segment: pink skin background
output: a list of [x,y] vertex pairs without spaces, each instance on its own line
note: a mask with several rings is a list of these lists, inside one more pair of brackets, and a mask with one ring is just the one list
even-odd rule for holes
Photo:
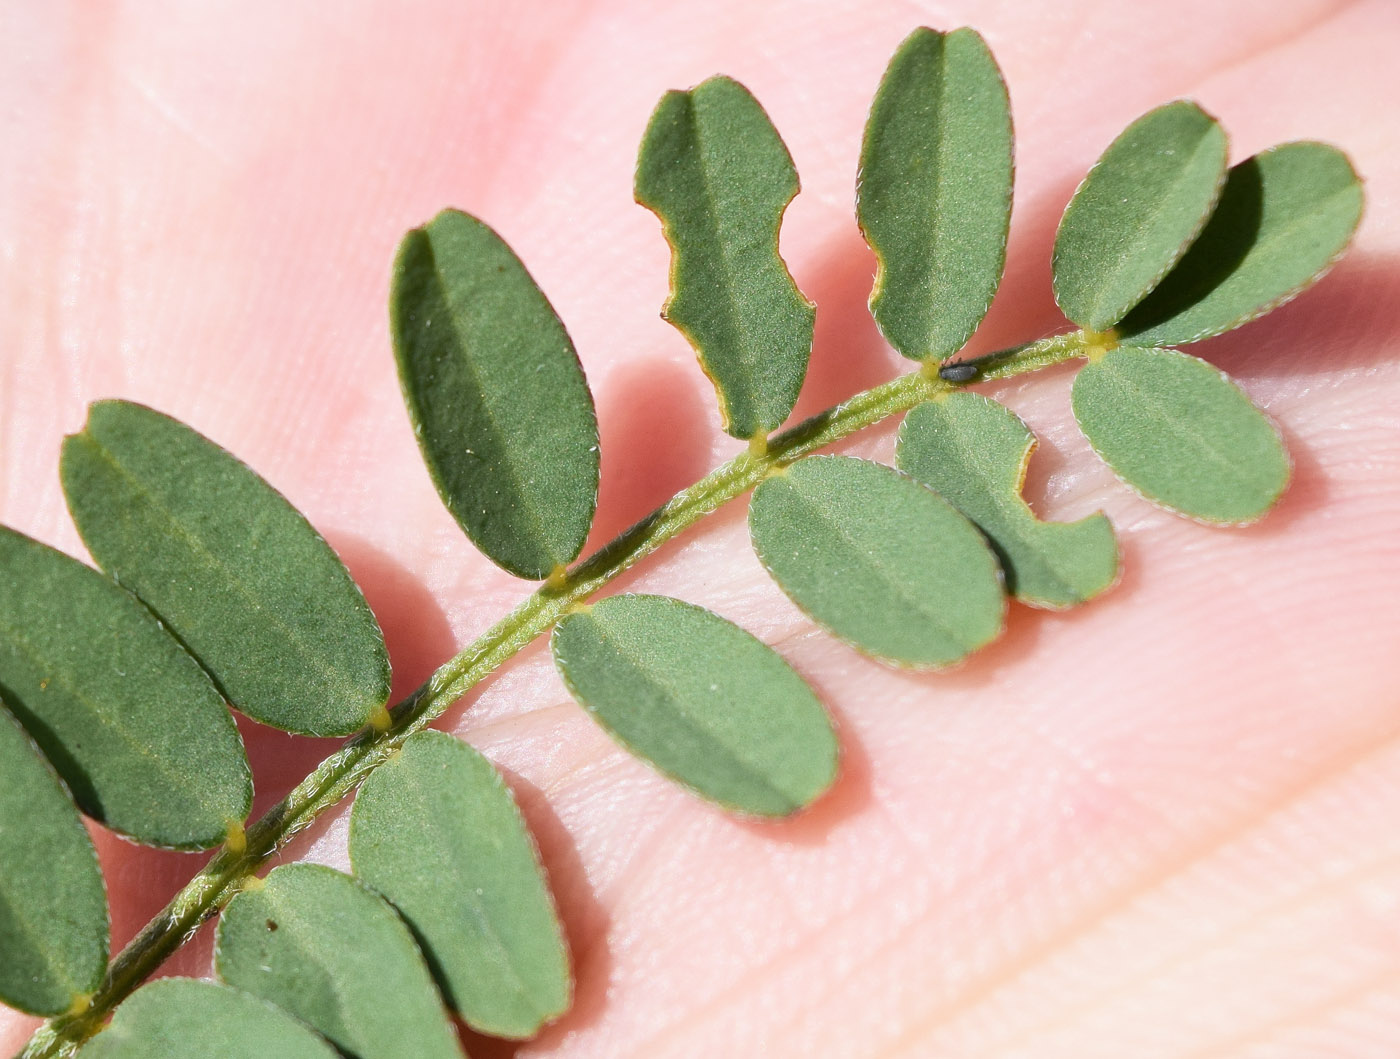
[[[1241,532],[1200,527],[1144,504],[1094,460],[1068,417],[1069,367],[992,388],[1040,433],[1027,493],[1047,518],[1108,511],[1121,535],[1126,575],[1111,595],[1066,615],[1012,608],[1005,638],[953,673],[914,676],[873,664],[816,631],[763,574],[747,545],[743,503],[732,504],[617,585],[680,595],[740,623],[782,652],[828,701],[842,732],[845,771],[834,791],[800,819],[767,825],[731,819],[680,791],[616,748],[569,699],[537,643],[440,721],[503,768],[536,830],[568,930],[578,980],[575,1008],[535,1042],[511,1047],[468,1037],[474,1054],[567,1057],[789,1056],[1014,1059],[1379,1059],[1400,1053],[1400,332],[1399,6],[1389,1],[1182,0],[1170,3],[569,2],[52,2],[8,3],[0,14],[0,521],[81,556],[55,477],[58,446],[94,399],[121,395],[175,414],[239,454],[303,509],[342,554],[385,627],[401,695],[530,590],[476,554],[435,498],[400,402],[386,331],[387,270],[400,234],[450,204],[478,213],[510,240],[569,325],[598,402],[604,478],[594,546],[741,447],[721,433],[711,392],[682,337],[659,319],[669,257],[655,218],[630,201],[635,146],[659,94],[725,71],[753,89],[787,140],[805,185],[783,229],[783,253],[819,310],[813,366],[797,412],[805,415],[904,369],[864,311],[873,266],[851,216],[855,165],[866,108],[889,54],[915,25],[979,27],[1008,77],[1018,134],[1016,203],[1006,283],[972,349],[996,349],[1064,327],[1049,293],[1049,251],[1058,214],[1087,167],[1128,120],[1172,97],[1194,97],[1225,123],[1236,160],[1279,140],[1314,137],[1344,145],[1368,183],[1368,213],[1352,253],[1318,288],[1265,320],[1192,349],[1228,370],[1277,419],[1295,460],[1294,486],[1266,522]],[[201,864],[201,857],[139,850],[96,830],[119,945]],[[244,724],[263,809],[334,746]],[[292,843],[283,856],[345,866],[345,813],[337,809]],[[208,927],[167,966],[182,975],[209,973]],[[890,459],[892,422],[843,444],[840,451]],[[35,1022],[0,1010],[0,1045],[17,1049]]]

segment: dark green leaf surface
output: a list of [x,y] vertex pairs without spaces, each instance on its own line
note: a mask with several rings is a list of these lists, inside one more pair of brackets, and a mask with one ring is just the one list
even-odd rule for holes
[[106,895],[94,847],[66,790],[28,736],[0,701],[0,1002],[30,1014],[55,1015],[69,1009],[75,999],[96,989],[106,968],[109,936]]
[[315,1029],[344,1053],[362,1059],[461,1059],[462,1053],[430,973],[408,928],[390,905],[356,880],[326,866],[306,863],[274,868],[261,886],[236,895],[220,918],[216,946],[217,971],[223,982],[274,1003]]
[[[335,1050],[306,1026],[267,1001],[224,985],[184,978],[164,978],[140,989],[120,1006],[109,1026],[79,1049],[78,1059],[255,1059],[339,1059]],[[390,1004],[393,998],[383,997],[379,1003]]]
[[800,187],[790,155],[761,106],[743,86],[726,77],[712,77],[689,91],[669,91],[655,108],[641,145],[635,180],[636,200],[658,214],[673,253],[670,294],[662,313],[694,345],[706,373],[715,384],[726,431],[741,439],[776,429],[792,410],[806,372],[813,337],[814,307],[800,294],[777,251],[782,214]]
[[977,393],[957,392],[913,408],[899,431],[897,466],[941,495],[983,530],[1001,559],[1008,591],[1029,604],[1058,609],[1080,604],[1108,588],[1118,576],[1118,550],[1112,526],[1102,513],[1071,523],[1039,522],[1021,495],[1026,469],[1037,442],[1032,433],[1010,409]]
[[1012,128],[1006,87],[984,40],[968,27],[945,34],[921,27],[905,39],[889,64],[874,101],[864,136],[857,190],[857,208],[861,229],[877,256],[878,268],[870,305],[880,330],[895,349],[908,358],[945,357],[962,347],[985,315],[1002,276],[1012,196]]
[[345,735],[365,725],[389,694],[389,665],[380,630],[358,587],[325,541],[287,501],[246,465],[184,424],[141,405],[108,400],[91,405],[84,431],[64,440],[61,464],[63,486],[77,527],[95,560],[154,611],[206,667],[231,704],[251,717],[282,730],[315,735]]
[[224,840],[228,823],[243,821],[251,806],[251,780],[242,743],[226,706],[204,672],[140,602],[97,571],[16,532],[0,527],[0,684],[9,707],[55,767],[85,814],[142,843],[185,849],[207,848]]
[[416,934],[451,1007],[473,1028],[500,1037],[525,1038],[568,1008],[571,986],[566,946],[533,839],[506,785],[491,764],[471,747],[440,731],[423,731],[408,738],[399,754],[372,774],[356,798],[350,825],[350,856],[356,875],[395,905]]
[[1288,456],[1276,429],[1240,389],[1213,365],[1174,350],[1123,347],[1080,369],[1072,391],[1074,413],[1089,442],[1115,473],[1148,499],[1183,514],[1211,523],[1240,524],[1254,521],[1268,511],[1287,485],[1290,469]]
[[817,622],[865,653],[903,666],[930,667],[950,665],[994,639],[1001,631],[1006,603],[996,561],[980,531],[946,501],[914,480],[880,464],[847,457],[823,456],[800,460],[783,473],[764,480],[754,492],[749,515],[751,537],[760,560],[788,596]]
[[1117,328],[1123,341],[1146,347],[1190,342],[1216,335],[1254,319],[1288,300],[1319,278],[1346,248],[1360,220],[1364,198],[1360,180],[1344,154],[1322,143],[1301,142],[1281,145],[1261,153],[1232,168],[1215,213],[1179,264]]
[[622,744],[667,775],[726,808],[763,816],[787,815],[809,804],[831,785],[837,772],[838,744],[828,716],[811,689],[777,653],[739,627],[702,608],[662,596],[622,594],[564,617],[551,640],[555,662],[571,693]]
[[592,400],[571,340],[550,304],[510,248],[487,225],[459,211],[447,210],[404,237],[395,262],[391,298],[391,325],[403,394],[424,458],[443,501],[469,537],[490,559],[517,576],[540,579],[579,555],[591,523],[596,502],[599,466],[598,433]]
[[1132,123],[1103,154],[1076,191],[1060,223],[1054,247],[1053,278],[1056,301],[1068,317],[1082,327],[1102,332],[1117,322],[1155,286],[1184,253],[1210,216],[1226,177],[1227,137],[1216,121],[1190,101],[1181,100],[1154,109]]

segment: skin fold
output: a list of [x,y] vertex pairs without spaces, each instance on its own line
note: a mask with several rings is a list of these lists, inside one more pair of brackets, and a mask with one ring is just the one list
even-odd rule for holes
[[[908,369],[882,342],[864,307],[874,266],[852,219],[854,165],[867,107],[889,54],[915,25],[979,27],[1007,74],[1017,130],[1017,188],[1006,282],[971,350],[985,352],[1062,328],[1050,295],[1049,254],[1058,215],[1086,168],[1127,122],[1163,101],[1189,95],[1224,122],[1234,161],[1282,139],[1321,138],[1345,148],[1368,183],[1368,211],[1352,253],[1316,289],[1264,320],[1191,349],[1231,372],[1278,422],[1295,461],[1294,483],[1275,512],[1250,530],[1211,530],[1149,507],[1097,464],[1069,418],[1068,366],[991,388],[1040,434],[1027,493],[1043,518],[1109,513],[1122,540],[1125,576],[1103,599],[1063,615],[1012,607],[1006,636],[953,673],[914,675],[869,662],[814,629],[764,575],[747,543],[743,504],[730,505],[617,584],[707,605],[775,646],[816,687],[839,721],[845,761],[838,787],[805,816],[773,825],[726,818],[616,748],[568,697],[537,643],[438,722],[483,750],[504,770],[535,829],[567,925],[578,982],[574,1010],[535,1042],[511,1047],[469,1038],[473,1054],[570,1059],[726,1055],[971,1059],[1379,1059],[1400,1053],[1400,411],[1400,151],[1391,101],[1400,97],[1400,9],[1395,4],[1212,0],[1167,3],[553,2],[51,2],[0,10],[0,521],[82,556],[57,484],[57,448],[91,400],[120,395],[175,414],[247,460],[303,510],[344,557],[385,627],[401,695],[529,591],[474,552],[435,496],[402,408],[387,337],[387,271],[399,236],[449,204],[477,213],[511,242],[569,326],[599,404],[603,485],[593,547],[743,446],[722,434],[711,391],[681,336],[659,319],[669,259],[656,218],[630,201],[635,148],[658,96],[723,71],[751,88],[786,139],[805,187],[788,212],[782,247],[799,286],[818,303],[816,346],[799,416]],[[98,832],[119,945],[201,864],[201,857],[141,850]],[[335,746],[242,724],[264,808]],[[297,838],[283,856],[346,866],[343,808]],[[894,420],[838,448],[890,460]],[[167,968],[208,974],[208,927]],[[35,1022],[0,1009],[3,1053],[17,1049]]]

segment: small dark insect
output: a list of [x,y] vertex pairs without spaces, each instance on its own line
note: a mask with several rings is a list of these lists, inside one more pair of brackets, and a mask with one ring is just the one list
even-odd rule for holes
[[266,922],[266,929],[271,932],[278,930],[278,923],[271,919],[267,919]]
[[956,383],[966,382],[977,376],[979,369],[975,364],[963,362],[942,365],[939,369],[939,377],[945,381]]

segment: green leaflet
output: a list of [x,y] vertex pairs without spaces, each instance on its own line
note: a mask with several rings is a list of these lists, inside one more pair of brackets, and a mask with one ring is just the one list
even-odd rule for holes
[[705,372],[715,384],[726,432],[743,439],[775,430],[792,410],[804,378],[812,345],[815,310],[796,287],[777,250],[782,214],[800,188],[789,153],[760,105],[744,86],[726,77],[712,77],[689,91],[668,91],[654,111],[641,144],[635,178],[636,200],[658,214],[673,252],[671,292],[662,313],[696,348]]
[[1231,168],[1216,211],[1193,245],[1163,282],[1124,319],[1118,331],[1123,341],[1144,347],[1190,342],[1216,335],[1256,318],[1287,301],[1318,279],[1344,251],[1360,220],[1363,203],[1362,184],[1345,155],[1329,145],[1299,141],[1271,148]]
[[81,810],[105,825],[142,843],[181,849],[203,849],[223,841],[229,824],[241,822],[250,809],[253,788],[242,743],[226,706],[204,672],[139,601],[98,572],[32,539],[0,526],[0,683],[8,705],[64,780]]
[[185,978],[166,978],[142,987],[119,1007],[111,1023],[77,1052],[78,1059],[191,1059],[195,1057],[238,1059],[339,1059],[335,1050],[310,1029],[267,1001],[227,986]]
[[1227,138],[1217,122],[1191,101],[1181,100],[1154,109],[1133,122],[1107,149],[1077,189],[1061,220],[1054,245],[1053,272],[1055,299],[1067,316],[1083,328],[1103,332],[1123,318],[1173,267],[1209,218],[1224,184],[1227,159]]
[[571,693],[623,745],[672,778],[725,807],[761,816],[787,815],[813,802],[835,779],[839,746],[829,718],[811,689],[776,652],[739,627],[702,608],[662,596],[624,595],[607,599],[563,618],[551,639],[555,663]]
[[1072,393],[1074,414],[1089,442],[1115,473],[1149,500],[1186,515],[1211,523],[1244,524],[1258,519],[1275,503],[1287,484],[1291,468],[1283,443],[1272,424],[1224,374],[1208,363],[1175,350],[1122,347],[1087,365],[1076,375]]
[[869,305],[882,332],[894,348],[908,358],[944,357],[960,349],[984,317],[1002,276],[1012,197],[1012,127],[1006,87],[986,43],[968,27],[946,34],[920,27],[901,44],[884,74],[865,129],[857,188],[859,225],[877,257],[878,269]]
[[598,433],[592,400],[570,338],[542,292],[501,238],[481,221],[455,210],[444,210],[425,226],[405,234],[394,267],[391,298],[391,327],[403,395],[428,468],[446,506],[469,537],[491,560],[517,576],[540,579],[578,556],[588,532],[596,503],[599,470]]
[[216,948],[217,971],[223,982],[276,1004],[321,1033],[345,1054],[364,1059],[461,1059],[463,1054],[424,959],[406,925],[385,901],[351,877],[322,865],[303,863],[274,868],[261,887],[245,890],[232,900],[219,920]]
[[350,856],[356,875],[395,905],[416,934],[451,1007],[473,1028],[500,1037],[526,1038],[569,1007],[571,985],[566,946],[534,842],[508,789],[492,765],[471,747],[440,731],[421,731],[405,741],[401,753],[371,774],[355,800],[350,827]]
[[143,406],[118,400],[92,404],[84,430],[64,440],[61,463],[62,484],[78,530],[97,562],[149,606],[203,664],[232,705],[252,718],[285,731],[324,736],[348,734],[365,725],[387,703],[390,668],[380,629],[360,591],[334,552],[296,509],[246,465],[186,425]]
[[1111,524],[1101,512],[1070,524],[1038,521],[1021,495],[1027,466],[1037,443],[1032,433],[1010,409],[980,394],[957,392],[913,408],[899,429],[897,466],[941,495],[985,532],[1001,560],[1009,592],[1030,605],[1061,609],[1083,602],[1110,587],[1118,573],[1118,549]]
[[70,1009],[76,999],[96,989],[106,969],[109,933],[106,895],[95,849],[64,787],[24,731],[0,703],[0,1002],[30,1014],[55,1015]]
[[781,474],[764,480],[754,492],[749,513],[750,534],[758,557],[785,593],[818,623],[863,652],[896,664],[919,667],[945,667],[993,640],[1001,632],[1006,604],[996,561],[981,533],[941,497],[909,478],[880,464],[848,457],[820,456],[800,460]]

